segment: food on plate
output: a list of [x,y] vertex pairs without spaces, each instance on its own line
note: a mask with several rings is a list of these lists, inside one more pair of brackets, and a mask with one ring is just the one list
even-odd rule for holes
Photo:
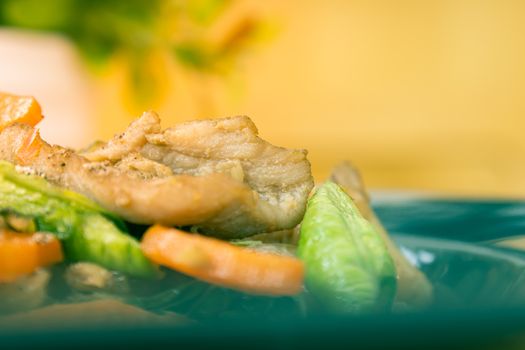
[[0,295],[11,295],[18,287],[28,292],[0,301],[2,313],[44,306],[51,310],[63,310],[59,304],[72,306],[110,298],[158,313],[177,313],[193,319],[253,315],[305,314],[320,312],[357,313],[390,311],[394,302],[420,308],[431,300],[432,289],[423,274],[404,259],[371,210],[362,183],[351,180],[356,171],[347,167],[337,167],[330,181],[319,183],[315,191],[306,151],[277,147],[260,138],[253,122],[247,116],[185,122],[163,130],[155,113],[147,112],[131,123],[125,131],[106,142],[98,142],[78,151],[50,144],[41,138],[36,125],[43,117],[38,103],[31,98],[0,93]]
[[24,233],[14,232],[4,228],[0,228],[0,282],[13,282],[19,277],[30,274],[42,267],[57,263],[63,260],[63,256],[61,246],[59,241],[54,235],[43,233]]
[[40,268],[33,272],[19,277],[15,280],[11,282],[4,282],[0,283],[0,314],[6,314],[18,311],[30,310],[44,304],[47,298],[47,290],[51,277],[50,271]]
[[129,291],[126,275],[114,273],[114,272],[94,263],[86,262],[77,262],[68,266],[64,274],[64,278],[69,286],[74,289],[82,291],[104,291],[120,293],[124,293]]
[[18,96],[0,92],[0,130],[1,130],[10,125],[16,123],[23,123],[34,126],[40,122],[43,118],[40,105],[32,96]]
[[54,186],[39,176],[18,173],[13,165],[4,161],[0,161],[0,193],[2,198],[0,202],[0,211],[13,212],[34,221],[37,231],[51,232],[61,239],[66,259],[73,261],[88,261],[96,263],[108,268],[127,273],[133,276],[148,277],[157,275],[157,269],[143,254],[138,241],[125,232],[125,226],[123,222],[85,197],[72,191]]
[[242,248],[213,238],[189,234],[173,228],[168,228],[156,225],[150,228],[145,234],[142,241],[142,248],[147,257],[158,264],[167,266],[191,276],[216,284],[258,294],[279,295],[294,295],[299,293],[302,288],[304,269],[302,262],[295,258],[272,253],[266,253]]
[[77,327],[95,327],[150,326],[162,326],[186,324],[190,321],[176,314],[158,315],[144,310],[140,308],[112,299],[102,299],[99,300],[60,305],[50,305],[34,310],[22,312],[4,317],[0,319],[0,325],[2,329],[39,328],[44,323],[48,327],[61,329],[62,330],[73,329]]
[[348,162],[342,162],[333,169],[330,179],[341,186],[353,200],[359,211],[363,216],[367,220],[373,225],[382,238],[385,243],[390,255],[395,262],[397,278],[397,290],[395,302],[402,307],[422,307],[431,303],[433,298],[433,294],[432,287],[426,276],[406,259],[393,241],[392,241],[387,232],[372,209],[361,177],[357,169]]
[[40,175],[55,184],[83,194],[130,222],[146,224],[159,223],[170,225],[197,225],[204,231],[228,238],[241,237],[256,233],[292,228],[300,222],[313,181],[305,152],[276,147],[259,138],[254,124],[246,117],[240,117],[184,123],[161,132],[154,133],[160,121],[155,114],[148,112],[131,124],[123,134],[83,156],[59,146],[51,146],[41,139],[34,128],[23,124],[10,125],[0,135],[0,158],[25,167],[28,172]]
[[370,222],[364,219],[349,196],[335,183],[328,181],[318,188],[308,203],[308,207],[301,225],[301,232],[298,247],[298,255],[305,263],[307,272],[306,279],[306,286],[325,305],[336,312],[361,312],[382,309],[392,304],[396,291],[396,269],[385,243]]

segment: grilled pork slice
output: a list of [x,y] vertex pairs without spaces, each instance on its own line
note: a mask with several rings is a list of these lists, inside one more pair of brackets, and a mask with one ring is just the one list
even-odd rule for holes
[[199,121],[184,123],[161,132],[159,119],[154,113],[148,112],[129,126],[124,133],[82,155],[58,146],[52,146],[41,140],[33,128],[26,125],[17,124],[4,129],[0,134],[0,158],[22,166],[27,171],[41,175],[53,183],[84,194],[130,222],[147,224],[156,223],[171,225],[195,225],[205,232],[227,238],[239,238],[265,231],[274,231],[294,227],[301,219],[304,213],[307,197],[314,184],[305,151],[290,150],[273,146],[257,136],[257,130],[249,118],[243,117]]

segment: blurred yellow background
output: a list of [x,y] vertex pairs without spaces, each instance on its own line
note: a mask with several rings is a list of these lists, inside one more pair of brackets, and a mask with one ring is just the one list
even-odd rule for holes
[[[282,1],[236,1],[212,28],[211,34],[219,37],[249,16],[261,16],[267,19],[272,33],[258,45],[243,53],[234,73],[227,77],[207,76],[172,65],[158,73],[166,78],[162,86],[166,101],[156,105],[165,125],[189,119],[247,114],[256,122],[263,138],[282,146],[308,149],[316,180],[324,180],[333,165],[343,159],[350,159],[360,168],[369,187],[377,189],[411,189],[459,195],[525,197],[525,138],[522,133],[525,123],[525,3],[519,0],[431,0],[425,1],[391,0],[304,0]],[[43,40],[48,51],[49,64],[61,67],[61,74],[39,78],[40,70],[35,68],[30,79],[12,73],[9,58],[0,58],[0,89],[32,94],[41,100],[49,127],[43,127],[49,138],[76,146],[87,143],[94,137],[106,138],[129,123],[133,116],[125,93],[122,62],[117,56],[105,73],[93,79],[82,69],[68,43],[56,38],[49,39],[40,37],[28,39],[32,43]],[[14,38],[9,30],[0,34],[0,56],[10,42],[11,61],[21,61],[15,57],[26,34]],[[57,107],[64,102],[70,107]]]

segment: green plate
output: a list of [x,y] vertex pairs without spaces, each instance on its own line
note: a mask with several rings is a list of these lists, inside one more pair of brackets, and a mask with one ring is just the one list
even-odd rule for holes
[[515,200],[480,200],[437,198],[427,198],[419,196],[410,196],[405,194],[395,195],[383,195],[373,197],[373,207],[382,221],[390,232],[429,236],[469,242],[481,242],[497,240],[506,237],[525,235],[525,201]]
[[418,312],[353,316],[340,316],[318,313],[306,315],[290,299],[275,299],[268,303],[268,298],[254,298],[220,289],[204,294],[200,292],[191,294],[191,284],[185,299],[175,303],[168,289],[163,295],[149,296],[134,301],[155,312],[165,309],[177,311],[191,310],[198,319],[199,310],[214,309],[213,317],[202,318],[201,322],[183,326],[103,327],[71,329],[0,331],[1,344],[30,348],[37,344],[54,348],[83,348],[114,347],[137,348],[182,347],[203,348],[209,346],[235,348],[318,348],[329,347],[354,348],[381,348],[385,346],[403,348],[499,348],[520,344],[521,334],[525,334],[525,254],[520,251],[496,247],[485,242],[525,233],[525,203],[514,201],[470,201],[415,198],[387,199],[373,201],[377,212],[408,259],[425,273],[434,285],[435,301],[432,307]]
[[434,286],[434,308],[462,309],[473,308],[500,307],[520,306],[525,305],[525,254],[519,251],[491,246],[483,244],[475,244],[421,236],[393,234],[394,239],[401,248],[403,254],[427,276]]

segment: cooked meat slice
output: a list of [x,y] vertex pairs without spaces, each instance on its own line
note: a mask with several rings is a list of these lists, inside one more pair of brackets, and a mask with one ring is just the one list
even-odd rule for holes
[[[313,186],[310,165],[306,158],[306,150],[292,150],[274,146],[260,138],[253,122],[247,117],[243,116],[213,120],[202,120],[183,123],[159,133],[161,121],[152,113],[145,113],[137,120],[131,124],[125,132],[116,136],[101,148],[85,154],[88,159],[111,162],[120,168],[130,154],[137,158],[136,152],[143,157],[170,168],[173,173],[200,176],[219,173],[246,184],[253,190],[256,197],[259,214],[285,223],[287,228],[292,227],[294,222],[299,222],[303,214],[308,194]],[[213,226],[220,226],[225,224],[220,216],[212,220],[212,225],[202,225],[204,229],[214,231]],[[161,174],[166,174],[165,168]]]
[[39,151],[30,159],[21,159],[18,155],[26,140],[34,138],[34,129],[27,125],[17,124],[3,130],[0,134],[0,158],[23,166],[32,173],[43,176],[51,182],[84,194],[129,221],[139,223],[152,223],[157,222],[175,225],[186,225],[204,223],[216,216],[229,214],[228,210],[235,212],[244,205],[253,207],[255,200],[247,187],[221,174],[214,174],[204,177],[198,177],[183,175],[146,179],[108,164],[91,162],[71,151],[58,146],[52,146],[42,141]]
[[213,120],[205,120],[183,123],[168,129],[161,133],[146,135],[148,142],[142,148],[141,152],[143,156],[169,166],[175,174],[203,175],[214,173],[223,173],[247,184],[258,194],[260,199],[289,213],[296,207],[301,215],[308,195],[313,185],[309,163],[306,159],[306,150],[293,150],[274,146],[259,137],[254,123],[246,116]]
[[[115,139],[100,147],[96,158],[90,153],[86,157],[99,160],[92,162],[70,150],[57,146],[52,146],[39,139],[33,128],[19,124],[4,129],[0,134],[0,159],[8,160],[46,178],[51,182],[84,194],[131,222],[147,224],[158,222],[169,225],[197,225],[205,232],[228,238],[241,237],[265,231],[273,231],[294,227],[301,219],[305,208],[307,196],[313,185],[309,164],[303,151],[292,151],[272,146],[256,136],[256,130],[247,118],[235,118],[216,121],[194,121],[193,130],[204,127],[208,133],[194,133],[194,137],[208,137],[210,143],[201,160],[197,159],[194,152],[188,156],[192,162],[200,161],[203,166],[176,167],[177,163],[169,151],[175,147],[169,133],[147,133],[156,130],[155,125],[141,122],[152,115],[146,114],[129,127],[120,139],[130,139],[129,144],[119,142]],[[223,154],[231,154],[231,158],[219,159],[214,147],[222,149]],[[162,162],[150,153],[153,148],[163,153]],[[180,130],[191,131],[193,123],[185,123]],[[192,148],[188,138],[181,150]],[[33,140],[32,152],[26,151],[29,140]],[[220,137],[213,137],[209,127],[214,128]],[[201,148],[205,141],[195,140]],[[238,149],[233,153],[226,153],[227,149]],[[232,126],[228,131],[224,129],[224,124]],[[144,140],[157,140],[155,145]]]
[[132,122],[128,127],[125,132],[117,135],[106,144],[101,143],[93,150],[81,154],[91,161],[116,160],[122,159],[130,153],[132,153],[146,143],[145,135],[151,133],[160,132],[161,128],[160,124],[160,120],[156,113],[150,111],[143,113],[141,117]]
[[[140,178],[155,178],[166,177],[174,174],[173,173],[170,168],[160,163],[156,162],[144,157],[138,153],[130,153],[113,165],[123,172],[126,172],[132,175],[135,175]],[[95,167],[101,163],[92,163]],[[111,163],[102,163],[107,165]]]

